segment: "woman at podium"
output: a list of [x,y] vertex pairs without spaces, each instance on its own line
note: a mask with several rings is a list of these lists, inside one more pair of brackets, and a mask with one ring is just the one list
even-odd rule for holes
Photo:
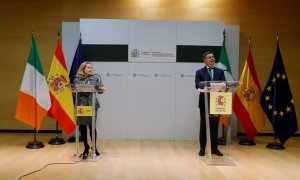
[[[93,85],[98,94],[102,94],[105,90],[105,87],[103,86],[102,81],[100,76],[95,74],[92,74],[92,66],[90,62],[83,62],[80,66],[76,75],[74,82],[75,85]],[[77,118],[77,122],[79,125],[79,130],[81,134],[84,145],[84,150],[82,156],[84,160],[88,157],[89,153],[90,145],[89,147],[87,136],[87,127],[89,127],[91,140],[92,138],[92,116],[78,116]],[[92,92],[78,92],[77,95],[77,106],[92,106],[92,102],[93,94]],[[97,119],[97,109],[100,108],[100,104],[95,96],[95,119]],[[96,157],[100,155],[95,142],[95,151]],[[97,132],[95,127],[95,141],[96,143]]]

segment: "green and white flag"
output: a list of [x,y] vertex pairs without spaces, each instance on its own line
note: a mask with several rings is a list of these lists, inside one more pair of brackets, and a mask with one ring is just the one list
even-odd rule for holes
[[231,70],[229,62],[226,48],[225,43],[225,37],[224,39],[221,51],[219,62],[217,66],[217,68],[223,69],[224,70],[225,78],[228,81],[233,81],[232,73]]

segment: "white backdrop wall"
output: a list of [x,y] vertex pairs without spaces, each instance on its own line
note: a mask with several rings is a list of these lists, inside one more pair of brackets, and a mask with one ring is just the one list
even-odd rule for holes
[[[94,72],[101,75],[103,82],[107,88],[105,94],[98,96],[101,103],[101,107],[98,113],[97,126],[98,132],[98,138],[105,139],[143,139],[182,140],[197,140],[199,135],[200,117],[198,106],[198,94],[195,89],[194,84],[196,70],[203,67],[203,63],[179,63],[175,61],[171,62],[167,58],[166,62],[160,62],[161,58],[156,62],[149,63],[149,59],[145,59],[140,62],[135,61],[129,62],[93,62]],[[128,44],[129,48],[134,48],[138,45],[143,46],[147,49],[154,47],[157,43],[162,44],[159,48],[164,50],[168,47],[175,46],[179,41],[181,45],[189,44],[198,45],[222,45],[222,32],[224,28],[223,22],[173,21],[166,21],[168,27],[156,28],[158,32],[162,29],[175,28],[175,41],[172,31],[168,40],[156,40],[147,41],[148,36],[144,40],[144,45],[139,37],[143,37],[143,32],[135,29],[141,26],[146,27],[149,25],[145,21],[121,20],[122,22],[118,20],[94,20],[95,25],[91,26],[85,19],[79,23],[63,23],[63,48],[67,63],[68,69],[70,68],[79,38],[79,32],[81,31],[83,39],[83,43],[90,44],[113,44],[117,43]],[[237,79],[238,72],[239,26],[225,26],[227,37],[227,49],[234,77]],[[232,120],[232,135],[236,136],[236,120]],[[165,21],[151,21],[151,26],[160,26]],[[129,36],[131,30],[134,31],[135,36]],[[115,28],[120,29],[128,29],[120,32]],[[144,33],[157,33],[144,31]],[[150,28],[141,28],[141,30],[149,29]],[[100,25],[105,22],[106,26]],[[203,30],[201,26],[205,27]]]

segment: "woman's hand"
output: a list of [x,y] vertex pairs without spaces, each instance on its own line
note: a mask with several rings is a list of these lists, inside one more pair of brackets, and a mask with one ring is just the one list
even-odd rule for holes
[[99,87],[99,93],[102,94],[106,91],[106,89],[104,85],[102,83]]

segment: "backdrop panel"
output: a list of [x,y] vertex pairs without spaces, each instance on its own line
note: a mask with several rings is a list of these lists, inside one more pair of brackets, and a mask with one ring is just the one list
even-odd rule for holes
[[128,61],[131,62],[176,62],[176,21],[157,21],[129,20],[129,38]]
[[224,22],[220,21],[177,21],[177,44],[180,45],[195,45],[200,46],[198,45],[217,46],[221,46],[223,41]]
[[80,31],[82,35],[82,43],[85,44],[128,44],[128,21],[126,20],[110,19],[80,19]]
[[198,108],[199,92],[196,91],[195,84],[195,72],[203,66],[203,63],[176,63],[176,97],[175,95],[176,103],[176,107],[175,130],[175,139],[186,140],[193,140],[199,138],[200,119],[199,110]]
[[175,104],[175,63],[129,63],[128,92],[128,138],[131,139],[168,139],[166,140],[174,139]]
[[96,126],[99,132],[98,134],[98,138],[107,139],[127,139],[128,119],[128,113],[127,109],[128,103],[128,85],[127,81],[128,69],[128,63],[93,63],[94,73],[101,75],[103,83],[106,86],[107,90],[104,94],[97,95],[100,102],[100,108],[98,112],[98,116]]
[[[79,37],[79,27],[82,34],[84,50],[89,60],[93,60],[94,72],[101,75],[107,90],[104,94],[99,96],[101,107],[97,121],[98,138],[105,139],[176,139],[185,140],[198,139],[199,125],[199,110],[197,106],[198,94],[194,87],[194,81],[195,71],[203,66],[201,51],[210,50],[219,53],[223,39],[224,22],[190,21],[155,21],[133,20],[113,20],[81,19],[79,23],[63,23],[63,47],[68,67],[72,62]],[[128,62],[132,54],[128,47],[132,44],[140,45],[135,49],[156,45],[164,51],[163,47],[171,47],[174,42],[176,47],[176,63],[160,59],[151,61],[152,63],[142,61]],[[239,26],[225,26],[227,35],[226,45],[233,75],[236,79],[238,74],[239,50]],[[236,137],[236,119],[234,122],[232,135]],[[170,31],[169,35],[165,31]]]

